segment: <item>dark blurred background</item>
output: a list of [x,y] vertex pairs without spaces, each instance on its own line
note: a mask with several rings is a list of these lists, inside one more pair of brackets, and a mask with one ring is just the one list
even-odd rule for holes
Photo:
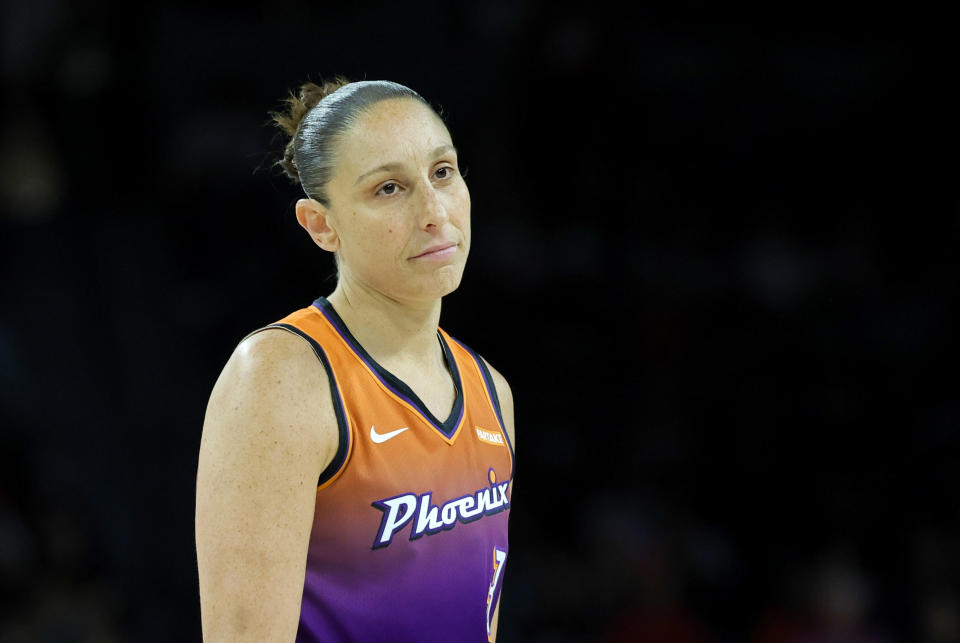
[[700,2],[638,12],[602,0],[566,8],[542,1],[400,3],[183,3],[45,0],[0,2],[0,64],[3,86],[0,179],[0,641],[200,641],[193,517],[197,454],[206,398],[228,355],[244,334],[332,291],[331,264],[296,225],[292,206],[301,193],[271,166],[282,143],[265,123],[287,90],[309,77],[387,78],[410,85],[443,110],[466,168],[473,199],[474,248],[463,284],[444,304],[443,326],[481,352],[511,380],[516,400],[518,464],[500,642],[740,641],[763,643],[960,641],[958,510],[960,397],[957,393],[957,162],[955,37],[945,16],[880,9],[776,5],[760,13]]

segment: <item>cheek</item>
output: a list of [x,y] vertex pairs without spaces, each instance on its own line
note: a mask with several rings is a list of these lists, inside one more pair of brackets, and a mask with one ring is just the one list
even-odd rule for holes
[[462,202],[464,211],[464,215],[468,221],[469,220],[471,208],[471,200],[469,191],[465,184],[463,186]]
[[465,227],[469,228],[471,217],[471,202],[468,193],[463,201],[462,206],[462,212],[461,216],[464,223]]
[[464,184],[461,190],[454,192],[451,197],[448,210],[452,216],[461,221],[469,221],[471,204],[469,192]]

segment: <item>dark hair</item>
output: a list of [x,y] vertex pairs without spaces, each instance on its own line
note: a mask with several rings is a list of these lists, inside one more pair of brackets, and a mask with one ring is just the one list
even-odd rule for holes
[[339,76],[320,85],[308,81],[300,87],[299,96],[291,92],[285,101],[288,109],[286,113],[271,112],[270,115],[276,126],[291,137],[285,147],[282,159],[277,162],[294,183],[300,184],[307,196],[329,207],[329,201],[326,187],[334,171],[334,147],[339,137],[352,126],[363,112],[378,102],[393,98],[412,98],[433,109],[425,99],[408,87],[389,81],[365,81],[351,82]]

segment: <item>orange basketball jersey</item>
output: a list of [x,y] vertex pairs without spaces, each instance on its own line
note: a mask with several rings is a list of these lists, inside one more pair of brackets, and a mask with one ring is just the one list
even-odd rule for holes
[[318,481],[297,641],[492,641],[491,624],[499,599],[508,549],[507,528],[514,463],[513,447],[505,430],[493,381],[483,359],[440,329],[437,336],[456,387],[456,396],[450,416],[438,420],[406,384],[377,364],[352,335],[329,302],[321,297],[311,306],[295,312],[267,328],[282,328],[308,340],[327,374],[339,428],[339,450]]

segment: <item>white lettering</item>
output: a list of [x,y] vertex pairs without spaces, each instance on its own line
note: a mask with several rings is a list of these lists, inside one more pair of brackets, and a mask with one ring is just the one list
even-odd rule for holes
[[484,512],[490,508],[492,508],[490,496],[491,490],[490,488],[486,488],[478,492],[477,496],[478,510]]
[[478,437],[482,440],[502,445],[505,444],[502,434],[490,432],[485,430],[478,427],[474,427]]
[[507,493],[507,489],[510,483],[502,483],[497,485],[497,489],[500,495],[500,500],[499,505],[508,504]]
[[442,518],[444,525],[448,526],[453,524],[457,521],[459,502],[455,501],[444,505],[442,509]]
[[412,533],[417,536],[421,535],[426,530],[435,531],[441,528],[443,524],[438,518],[439,508],[430,504],[432,494],[428,493],[421,496],[417,521],[414,529]]
[[[377,545],[384,545],[389,544],[393,536],[394,532],[406,525],[412,518],[416,507],[416,496],[413,494],[407,494],[396,498],[381,501],[381,503],[387,506],[389,510],[383,521],[381,529],[381,533],[377,540]],[[402,516],[397,517],[401,507],[405,508]]]
[[[459,521],[469,523],[484,515],[490,515],[500,512],[510,504],[507,494],[509,481],[489,485],[477,490],[473,495],[452,499],[441,506],[431,505],[432,491],[418,496],[412,493],[371,503],[371,505],[384,513],[379,532],[374,544],[374,548],[383,547],[390,544],[395,534],[412,521],[416,513],[416,520],[411,530],[410,539],[414,540],[425,534],[434,534],[443,529],[450,529]],[[491,479],[495,480],[495,474],[491,473]]]
[[460,515],[464,518],[468,519],[473,517],[482,513],[482,509],[478,507],[474,510],[475,500],[473,496],[464,497],[460,502]]

